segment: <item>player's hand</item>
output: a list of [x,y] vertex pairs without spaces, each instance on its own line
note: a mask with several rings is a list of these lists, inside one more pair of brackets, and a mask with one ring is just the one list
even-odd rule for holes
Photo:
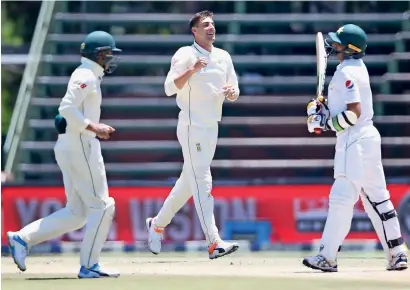
[[329,109],[327,105],[327,98],[326,100],[323,96],[319,96],[319,97],[310,101],[307,106],[307,115],[309,116],[315,114],[322,114],[327,118],[329,118],[330,113]]
[[96,133],[99,138],[104,139],[108,139],[112,136],[111,135],[115,130],[114,128],[108,125],[102,123],[98,125],[101,126],[101,131],[98,133]]
[[326,130],[326,126],[327,118],[322,114],[313,114],[308,117],[307,122],[308,131],[311,133],[320,134],[321,132]]
[[307,105],[307,115],[310,116],[316,114],[318,114],[320,110],[320,102],[316,99],[312,99]]
[[112,133],[116,130],[112,127],[108,125],[102,123],[98,124],[92,124],[92,122],[89,126],[91,131],[95,133],[99,138],[104,139],[109,139],[111,134]]
[[227,99],[232,101],[236,99],[237,98],[234,86],[230,85],[226,85],[222,88],[222,92]]
[[198,57],[195,63],[192,67],[192,68],[195,73],[200,71],[202,69],[208,65],[208,61],[207,59],[203,57],[199,57],[199,59]]

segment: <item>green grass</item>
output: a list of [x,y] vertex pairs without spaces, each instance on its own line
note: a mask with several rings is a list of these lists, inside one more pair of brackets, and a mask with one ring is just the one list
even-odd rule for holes
[[120,278],[94,279],[77,279],[76,275],[79,268],[79,259],[77,255],[66,255],[32,256],[27,259],[27,272],[19,273],[10,257],[2,257],[2,289],[9,290],[62,290],[66,289],[83,290],[152,290],[266,290],[270,289],[281,290],[316,290],[320,289],[335,290],[341,289],[345,290],[410,289],[410,270],[399,272],[389,272],[385,270],[385,261],[382,253],[361,253],[349,252],[341,253],[339,263],[339,273],[323,273],[306,268],[301,263],[301,259],[309,254],[300,252],[261,252],[257,253],[239,252],[230,256],[211,261],[207,257],[206,253],[166,253],[156,256],[145,253],[122,254],[110,253],[104,253],[101,262],[108,267],[118,269],[121,273]]
[[192,289],[197,290],[222,289],[247,290],[284,289],[288,290],[297,289],[309,290],[320,289],[342,290],[349,289],[359,290],[370,289],[410,289],[410,283],[384,283],[369,281],[342,280],[327,278],[323,280],[311,279],[279,278],[259,278],[237,277],[204,277],[182,276],[164,276],[160,275],[144,276],[140,275],[124,276],[117,279],[113,278],[107,279],[81,280],[74,276],[66,277],[57,277],[53,278],[49,276],[23,277],[23,275],[13,276],[8,275],[2,279],[2,289],[7,290],[63,290],[67,289],[84,290],[111,290],[116,289],[120,290],[137,289],[151,290],[149,289],[184,290]]

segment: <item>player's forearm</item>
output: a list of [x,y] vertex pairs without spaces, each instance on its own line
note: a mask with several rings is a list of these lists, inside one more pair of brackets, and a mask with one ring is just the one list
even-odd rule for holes
[[353,102],[355,103],[351,103],[347,104],[347,110],[330,119],[327,121],[327,125],[328,129],[330,129],[334,131],[339,132],[348,128],[352,126],[354,126],[357,121],[358,117],[359,119],[361,115],[361,103],[359,102]]
[[188,68],[186,71],[176,78],[174,80],[175,85],[179,90],[183,88],[185,86],[189,79],[195,72],[193,68]]
[[238,99],[240,92],[239,87],[238,80],[234,67],[231,57],[228,54],[228,64],[227,83],[230,84],[233,88],[235,93],[233,97],[228,99],[231,101],[235,101]]
[[165,83],[165,91],[168,97],[169,96],[176,94],[178,90],[180,90],[185,86],[189,79],[195,72],[193,68],[188,68],[185,72],[180,75],[176,77],[174,77],[171,75],[168,76]]
[[84,128],[92,132],[97,133],[97,124],[94,123],[90,121],[86,128]]
[[66,119],[68,125],[69,124],[74,124],[74,126],[78,128],[79,131],[82,131],[87,128],[91,121],[84,116],[76,107],[67,105],[63,105],[59,107],[59,111],[60,115]]
[[336,132],[340,132],[350,127],[354,126],[357,121],[358,117],[355,113],[349,110],[346,110],[335,116],[327,120],[326,125],[327,129],[329,129]]

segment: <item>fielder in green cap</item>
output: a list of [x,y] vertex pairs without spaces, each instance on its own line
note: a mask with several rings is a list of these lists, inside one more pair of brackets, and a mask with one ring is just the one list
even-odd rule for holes
[[112,73],[118,64],[121,50],[117,48],[114,39],[109,33],[102,31],[95,31],[87,35],[80,48],[81,58],[81,65],[76,68],[71,76],[67,87],[67,91],[59,106],[59,113],[55,119],[55,127],[59,134],[54,150],[56,160],[62,172],[67,202],[66,207],[46,217],[29,224],[19,231],[7,233],[8,242],[12,250],[13,260],[21,271],[27,270],[25,261],[28,254],[28,249],[32,246],[86,226],[80,253],[80,268],[78,278],[91,278],[118,277],[119,273],[114,270],[103,269],[99,263],[100,254],[110,229],[115,211],[115,200],[109,196],[106,174],[99,140],[95,138],[108,139],[115,130],[110,126],[100,123],[100,109],[102,98],[100,85],[104,74]]

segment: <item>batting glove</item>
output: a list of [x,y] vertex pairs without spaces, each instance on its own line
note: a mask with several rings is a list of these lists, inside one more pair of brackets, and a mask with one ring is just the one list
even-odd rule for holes
[[322,114],[326,116],[326,118],[328,118],[330,114],[329,107],[328,109],[327,102],[327,98],[326,100],[323,96],[319,96],[319,97],[310,101],[307,106],[307,115],[309,116],[315,114]]
[[308,115],[307,124],[308,130],[310,133],[314,133],[319,134],[323,131],[326,131],[327,129],[326,125],[327,119],[325,115],[321,114],[313,114],[309,116]]

